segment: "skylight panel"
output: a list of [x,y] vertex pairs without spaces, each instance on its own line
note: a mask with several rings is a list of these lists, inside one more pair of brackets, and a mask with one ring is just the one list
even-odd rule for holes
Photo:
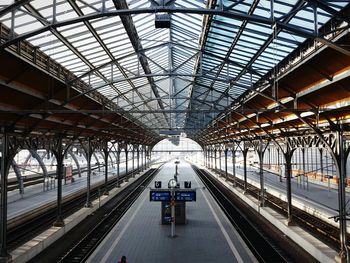
[[[274,7],[275,11],[276,11],[274,15],[277,19],[281,17],[281,16],[290,12],[292,8],[297,2],[297,0],[288,0],[290,1],[285,1],[279,2],[275,1],[274,3]],[[271,3],[266,3],[265,6],[267,6]]]
[[64,63],[62,62],[67,61],[74,59],[78,58],[77,57],[72,51],[67,48],[67,47],[64,46],[59,49],[51,49],[46,52],[52,58],[58,61],[60,61],[60,63]]
[[245,32],[249,32],[249,28],[250,29],[255,33],[257,33],[261,32],[262,35],[268,35],[272,34],[273,31],[271,26],[267,25],[260,24],[254,23],[247,23],[245,30]]
[[13,0],[2,0],[1,4],[0,5],[1,8],[3,8],[12,4],[13,4]]
[[[79,7],[82,12],[86,15],[95,13],[99,10],[101,10],[102,6],[102,2],[100,1],[96,1],[98,2],[91,3],[91,1],[89,2],[85,2],[88,3],[89,4],[84,4],[86,3],[82,1],[76,1],[76,3]],[[109,3],[113,1],[106,1],[106,9],[108,9],[112,8],[113,3]]]
[[107,62],[105,61],[109,61],[109,57],[105,53],[101,53],[101,55],[97,54],[93,55],[87,57],[93,65],[97,67],[105,63]]
[[267,18],[271,17],[270,7],[270,3],[267,4],[269,5],[263,6],[262,2],[259,2],[259,4],[257,8],[255,9],[254,14],[255,15],[260,16],[266,18]]
[[50,33],[46,32],[44,32],[35,37],[31,38],[28,39],[28,41],[32,43],[35,46],[40,47],[41,50],[45,52],[48,49],[54,48],[61,47],[63,46],[62,42],[59,41],[55,36]]

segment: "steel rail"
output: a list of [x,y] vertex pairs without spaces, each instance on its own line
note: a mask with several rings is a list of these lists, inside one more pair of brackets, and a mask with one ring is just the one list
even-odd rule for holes
[[[56,207],[53,207],[32,218],[17,226],[13,227],[9,230],[8,237],[9,235],[8,245],[11,250],[13,250],[31,239],[37,235],[51,226],[56,217]],[[83,207],[86,201],[86,189],[80,189],[82,193],[72,199],[68,200],[63,203],[63,212],[65,216],[67,216],[73,213],[82,207]],[[108,182],[108,188],[110,189],[116,186],[119,182],[124,180],[128,176],[132,175],[136,171],[130,171],[129,173],[119,177],[120,178],[114,178]],[[98,198],[98,190],[102,186],[96,186],[91,189],[91,196],[93,199]]]
[[114,206],[112,210],[108,212],[105,212],[105,216],[91,229],[82,237],[80,239],[76,244],[57,261],[60,262],[85,262],[103,240],[109,233],[113,228],[142,193],[145,187],[141,187],[147,185],[152,178],[156,175],[160,168],[156,169],[153,169],[148,172],[149,174],[137,185],[139,186],[133,188],[130,192],[126,192],[121,202]]
[[[294,206],[293,207],[293,219],[296,224],[302,228],[324,242],[335,250],[339,250],[339,246],[340,242],[339,237],[339,227],[334,226],[315,216]],[[269,193],[266,193],[266,197],[265,204],[277,212],[287,214],[287,203],[279,198],[276,197]],[[260,189],[248,183],[247,193],[249,193],[253,198],[260,199]],[[235,182],[239,188],[244,189],[244,181],[236,177]],[[224,171],[214,170],[219,174],[224,175]],[[348,239],[350,239],[350,233],[347,234]],[[228,181],[233,181],[230,177]],[[350,250],[350,245],[348,245],[348,246]],[[325,207],[329,209],[329,207]]]

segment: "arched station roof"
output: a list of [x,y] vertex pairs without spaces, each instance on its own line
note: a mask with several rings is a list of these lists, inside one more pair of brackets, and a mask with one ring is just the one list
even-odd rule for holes
[[[133,143],[154,144],[161,139],[162,132],[184,132],[203,145],[270,134],[283,134],[323,128],[332,129],[340,123],[347,127],[349,116],[349,69],[350,65],[349,34],[349,1],[299,0],[282,1],[276,0],[249,0],[245,1],[221,0],[93,0],[89,1],[77,0],[5,0],[0,3],[0,88],[0,126],[5,126],[20,134],[54,134],[62,131],[73,136],[97,136],[113,139],[123,138]],[[170,23],[169,28],[155,28],[155,17],[161,14],[169,15]]]

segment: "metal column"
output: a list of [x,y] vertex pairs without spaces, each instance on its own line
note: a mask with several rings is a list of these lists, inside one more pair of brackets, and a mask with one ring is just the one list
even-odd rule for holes
[[146,165],[146,169],[149,168],[149,151],[147,148],[145,151],[146,159],[145,157]]
[[108,148],[108,144],[106,141],[105,148],[103,149],[105,161],[105,173],[104,192],[104,193],[102,194],[107,195],[109,194],[108,189],[108,159],[109,155]]
[[285,156],[285,173],[286,179],[287,197],[287,203],[288,207],[287,216],[288,214],[287,222],[289,225],[292,221],[292,191],[291,187],[292,165],[291,167],[292,152],[288,149],[284,156]]
[[236,160],[236,152],[233,148],[232,153],[232,164],[233,168],[232,166],[233,171],[232,169],[233,182],[233,186],[236,186],[236,172],[235,168]]
[[217,170],[217,151],[215,148],[214,152],[214,156],[215,166],[215,170]]
[[117,158],[117,183],[116,187],[119,187],[120,185],[120,157],[121,149],[120,151],[120,146],[118,143]]
[[151,166],[151,151],[152,150],[148,149],[148,168],[152,167]]
[[140,156],[140,160],[141,164],[140,162],[141,169],[141,172],[143,172],[143,150],[141,146]]
[[132,149],[132,176],[135,177],[135,148],[133,144]]
[[7,247],[7,196],[8,170],[7,166],[9,165],[9,153],[8,144],[9,144],[8,140],[9,140],[7,132],[3,129],[2,131],[3,135],[2,139],[1,160],[1,192],[0,199],[1,197],[0,204],[0,232],[1,230],[0,239],[1,250],[0,255],[0,262],[10,262],[12,257],[8,254]]
[[126,144],[125,155],[125,182],[128,182],[128,177],[129,179],[128,172],[129,172],[128,169],[128,147]]
[[210,152],[208,148],[207,153],[207,167],[210,168]]
[[247,157],[248,149],[245,149],[241,152],[243,153],[244,165],[244,192],[248,191],[247,190]]
[[303,173],[303,177],[301,181],[302,185],[302,188],[306,189],[305,188],[305,182],[304,184],[305,178],[306,168],[305,153],[305,148],[303,148],[301,149],[302,153],[302,159]]
[[221,150],[217,151],[219,152],[219,159],[218,157],[219,165],[219,169],[221,173],[222,170],[222,166],[221,162],[222,152]]
[[227,165],[228,149],[225,149],[225,153],[224,151],[225,157],[225,174],[226,180],[228,180],[228,176]]
[[[260,149],[258,150],[259,160],[260,163],[259,166],[260,186],[260,203],[259,201],[260,206],[264,206],[265,193],[264,186],[264,179],[263,168],[264,160],[263,162],[264,156],[264,152],[262,142],[260,144]],[[270,151],[267,153],[270,154]]]
[[211,152],[209,148],[207,151],[207,161],[208,169],[211,169]]
[[208,153],[206,148],[204,151],[204,165],[207,169],[208,167],[208,162],[207,155]]
[[63,170],[63,166],[64,154],[62,142],[62,135],[59,135],[57,149],[53,149],[54,154],[55,154],[57,165],[56,171],[57,181],[57,217],[53,225],[59,227],[64,226],[64,221],[62,215],[62,188]]
[[279,175],[279,181],[282,182],[282,169],[280,163],[280,150],[281,149],[277,148],[277,157],[278,169],[280,170]]
[[340,236],[341,250],[339,253],[339,257],[342,259],[346,259],[346,263],[350,261],[349,252],[347,248],[346,227],[346,214],[347,216],[346,207],[347,203],[346,202],[345,186],[346,174],[346,169],[345,150],[343,136],[343,131],[341,126],[339,131],[337,131],[337,135],[336,158],[339,182],[338,187],[339,211],[339,220]]
[[320,168],[321,178],[321,182],[323,182],[323,174],[324,170],[323,161],[323,148],[319,148],[320,158]]
[[209,168],[210,168],[209,165],[209,151],[207,148],[206,153],[206,167]]
[[148,160],[148,149],[145,148],[145,169],[149,168],[148,167],[148,163],[149,165]]
[[139,174],[140,171],[140,156],[139,145],[137,148],[137,168]]
[[91,146],[91,140],[92,139],[88,138],[88,143],[86,151],[87,161],[87,189],[86,202],[85,207],[91,207],[92,205],[90,198],[91,182],[91,163],[92,151],[93,153]]
[[211,150],[208,150],[208,168],[211,169]]
[[152,152],[153,151],[149,150],[149,168],[151,166],[152,158]]

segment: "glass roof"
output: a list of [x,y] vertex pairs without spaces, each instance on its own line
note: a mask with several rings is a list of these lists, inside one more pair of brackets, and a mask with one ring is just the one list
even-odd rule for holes
[[[183,129],[192,134],[206,126],[219,112],[224,110],[245,92],[250,89],[287,56],[307,39],[300,34],[294,34],[280,27],[273,27],[271,23],[261,23],[254,20],[237,19],[239,14],[269,19],[290,25],[311,34],[315,31],[315,12],[311,1],[290,0],[286,1],[274,0],[272,9],[270,0],[221,0],[215,7],[210,5],[213,1],[195,0],[83,0],[33,0],[21,5],[12,12],[5,12],[0,18],[0,22],[10,28],[14,27],[14,32],[19,35],[40,29],[53,23],[60,23],[91,15],[95,17],[51,28],[26,39],[96,90],[115,103],[121,111],[125,111],[148,128],[158,131],[165,129]],[[161,7],[173,8],[174,12],[170,12],[171,28],[155,28],[155,12],[135,12],[125,16],[108,15],[119,9],[142,10]],[[333,15],[317,7],[317,28],[320,28],[331,19]],[[218,9],[238,16],[207,15],[193,12],[205,8]],[[327,5],[334,11],[339,11],[347,5],[349,1],[327,1]],[[1,0],[0,11],[13,4],[13,0]],[[188,9],[192,12],[177,12],[176,9],[183,10]]]

